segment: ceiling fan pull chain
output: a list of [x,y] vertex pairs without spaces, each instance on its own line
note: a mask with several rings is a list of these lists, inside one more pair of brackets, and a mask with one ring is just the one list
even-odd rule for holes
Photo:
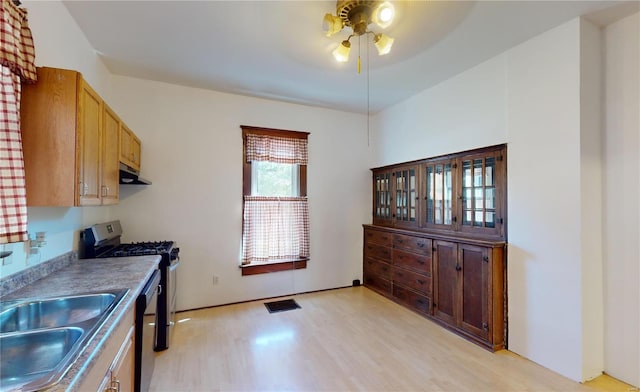
[[361,51],[361,36],[358,36],[358,52],[357,69],[357,73],[360,74],[361,72],[361,55],[360,57]]

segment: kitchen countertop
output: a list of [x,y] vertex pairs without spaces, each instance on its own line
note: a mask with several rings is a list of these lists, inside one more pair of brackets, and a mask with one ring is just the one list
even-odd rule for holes
[[111,342],[112,333],[118,326],[126,313],[134,308],[136,299],[153,272],[158,266],[162,256],[146,256],[74,260],[68,265],[22,288],[1,297],[0,302],[26,298],[42,298],[65,295],[69,295],[106,290],[129,289],[127,293],[91,339],[87,343],[81,353],[59,383],[47,389],[48,392],[67,391],[73,391],[77,389],[91,369],[105,347],[111,344],[119,344],[123,342]]

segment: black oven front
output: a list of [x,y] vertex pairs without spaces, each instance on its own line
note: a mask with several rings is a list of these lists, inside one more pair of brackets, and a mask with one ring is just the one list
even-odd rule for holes
[[158,313],[156,310],[156,306],[158,295],[162,290],[160,275],[159,271],[154,271],[153,275],[148,281],[141,293],[136,300],[135,323],[135,347],[134,392],[148,391],[153,373],[155,362],[155,356],[156,326],[158,322]]

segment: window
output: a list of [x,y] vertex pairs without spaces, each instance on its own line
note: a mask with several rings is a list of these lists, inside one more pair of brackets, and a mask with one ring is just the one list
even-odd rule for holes
[[299,188],[298,181],[299,165],[295,164],[268,162],[270,161],[256,161],[251,164],[252,169],[251,174],[251,195],[256,196],[272,196],[276,197],[299,196]]
[[289,270],[293,268],[305,268],[309,255],[309,231],[308,204],[306,195],[307,143],[308,133],[242,126],[244,147],[243,169],[243,205],[242,270],[243,275]]

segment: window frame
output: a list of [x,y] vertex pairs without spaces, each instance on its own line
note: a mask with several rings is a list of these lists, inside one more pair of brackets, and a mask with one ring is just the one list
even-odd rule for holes
[[[278,137],[295,138],[308,140],[309,132],[296,131],[241,125],[243,142],[243,196],[252,196],[252,164],[246,158],[247,135],[252,134]],[[308,259],[304,258],[289,260],[263,264],[248,264],[239,266],[243,276],[260,274],[283,271],[287,271],[306,268]],[[298,164],[297,182],[299,197],[307,197],[307,165]],[[244,201],[243,203],[243,218],[244,216]]]
[[[256,127],[251,126],[241,125],[243,141],[243,196],[250,196],[252,189],[252,167],[251,162],[247,162],[246,157],[246,135],[249,134],[265,135],[269,136],[293,138],[308,139],[309,132],[294,131]],[[298,165],[298,178],[299,196],[307,196],[307,165]]]

